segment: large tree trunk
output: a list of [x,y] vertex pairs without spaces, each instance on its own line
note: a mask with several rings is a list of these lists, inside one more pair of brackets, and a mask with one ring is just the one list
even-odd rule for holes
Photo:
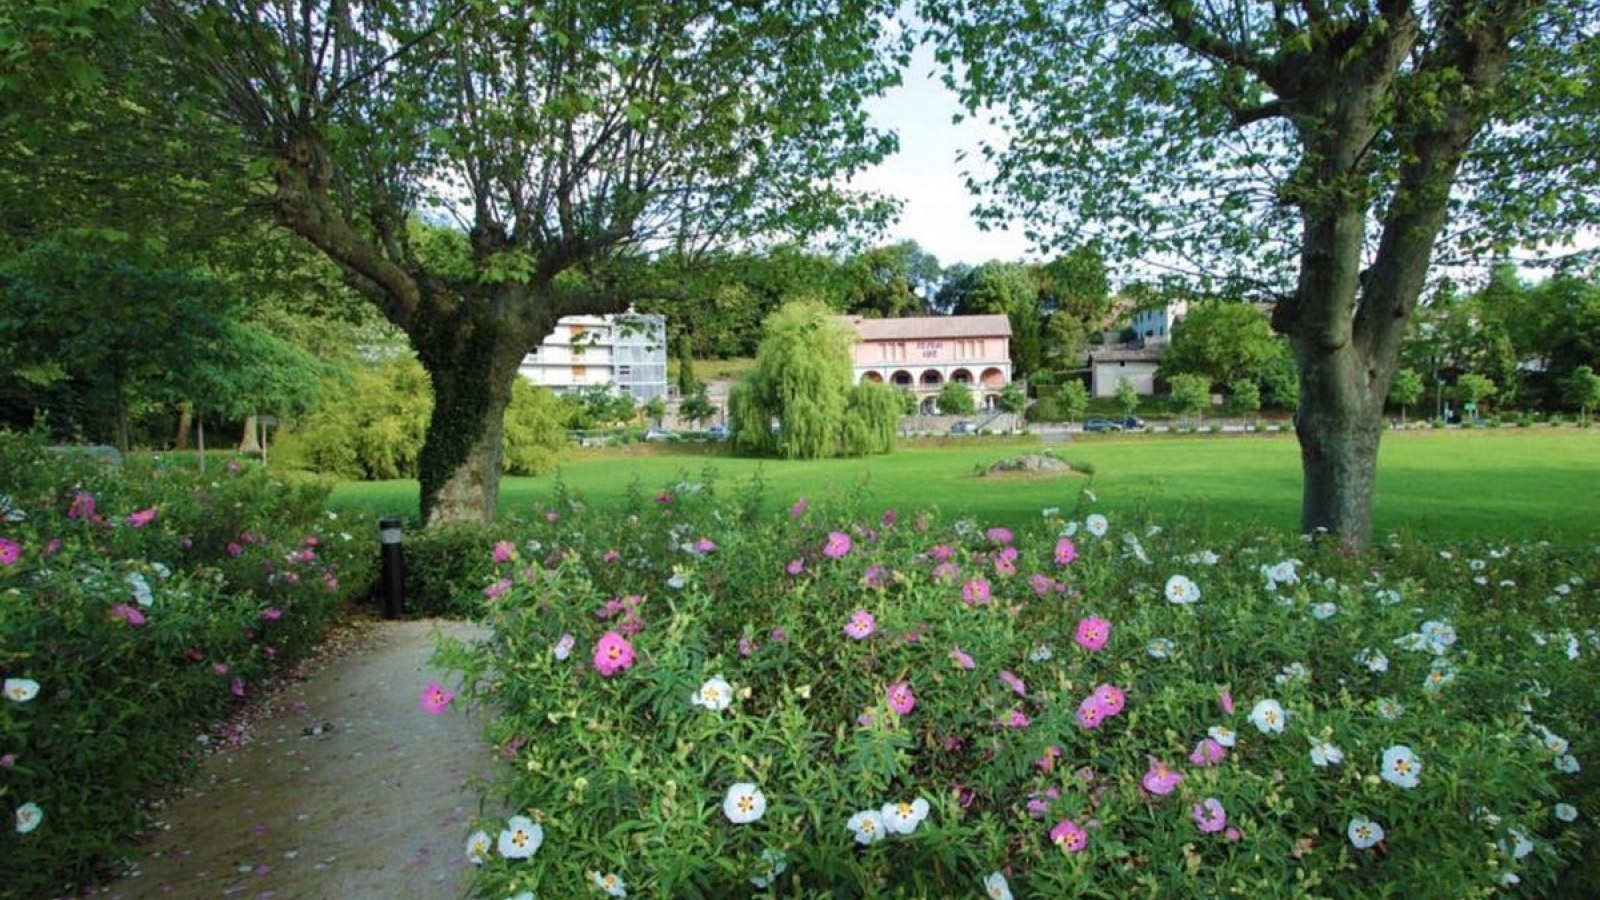
[[491,313],[501,300],[451,298],[437,304],[428,296],[419,309],[415,322],[423,327],[411,329],[412,342],[433,384],[434,405],[419,460],[422,515],[427,526],[456,523],[489,524],[496,516],[503,454],[502,440],[504,417],[521,360],[531,345],[530,336],[516,324]]
[[174,451],[184,451],[188,449],[189,435],[192,427],[193,413],[193,404],[187,400],[178,404],[179,419],[174,441]]

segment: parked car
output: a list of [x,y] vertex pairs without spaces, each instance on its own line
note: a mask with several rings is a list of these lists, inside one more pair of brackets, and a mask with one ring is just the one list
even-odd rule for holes
[[1085,421],[1083,427],[1083,431],[1088,432],[1119,432],[1125,429],[1120,421],[1114,421],[1103,418],[1092,418]]
[[729,431],[727,426],[723,424],[716,424],[707,429],[706,433],[707,439],[718,440],[726,440],[729,436]]
[[649,428],[644,435],[644,440],[649,441],[670,441],[676,439],[676,435],[669,430],[658,428]]
[[976,423],[969,420],[963,420],[955,423],[950,427],[949,433],[953,435],[966,434],[977,434],[977,427]]
[[1130,415],[1115,421],[1125,430],[1141,430],[1145,428],[1147,423],[1143,419],[1136,416]]

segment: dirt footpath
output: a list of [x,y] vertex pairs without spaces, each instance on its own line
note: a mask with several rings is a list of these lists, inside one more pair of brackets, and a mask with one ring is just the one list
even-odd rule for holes
[[450,900],[466,896],[470,868],[463,851],[470,818],[478,813],[477,779],[490,775],[494,759],[480,736],[480,722],[456,704],[435,718],[420,709],[419,695],[430,680],[456,685],[428,664],[437,631],[468,637],[475,633],[466,624],[428,621],[369,623],[341,653],[315,664],[308,680],[288,684],[264,708],[268,711],[205,761],[187,789],[156,812],[157,828],[141,850],[134,872],[93,894],[94,898],[190,900]]

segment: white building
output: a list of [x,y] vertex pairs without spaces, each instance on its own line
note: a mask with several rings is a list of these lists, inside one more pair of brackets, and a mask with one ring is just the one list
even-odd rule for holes
[[1163,344],[1170,341],[1173,327],[1188,313],[1188,301],[1175,301],[1155,309],[1147,309],[1135,315],[1132,322],[1135,340],[1149,344]]
[[569,316],[561,318],[553,331],[535,351],[526,355],[518,370],[530,382],[559,393],[574,393],[601,386],[632,396],[640,405],[667,394],[667,355],[664,316],[629,312],[623,314],[599,316]]

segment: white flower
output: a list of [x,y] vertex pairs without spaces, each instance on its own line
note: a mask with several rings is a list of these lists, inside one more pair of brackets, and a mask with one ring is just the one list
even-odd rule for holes
[[1533,852],[1535,845],[1531,838],[1523,830],[1516,828],[1512,828],[1507,831],[1514,842],[1510,852],[1513,859],[1519,860],[1524,858]]
[[6,678],[3,684],[3,691],[6,697],[16,702],[26,702],[32,699],[39,693],[40,687],[39,683],[31,679],[21,678]]
[[929,804],[927,800],[919,798],[913,801],[884,804],[881,810],[881,814],[884,826],[890,832],[900,834],[910,834],[929,813]]
[[1085,518],[1084,526],[1089,533],[1095,537],[1102,537],[1107,533],[1109,525],[1108,519],[1103,514],[1092,514]]
[[44,815],[42,809],[35,802],[27,802],[18,807],[15,812],[15,831],[20,834],[27,834],[36,829],[42,821]]
[[1576,820],[1578,816],[1578,810],[1570,804],[1564,803],[1556,803],[1553,808],[1553,813],[1556,818],[1561,821],[1570,823]]
[[564,661],[569,658],[571,652],[575,645],[575,637],[569,633],[563,635],[551,648],[553,656],[559,661]]
[[1051,519],[1056,518],[1059,514],[1060,508],[1056,506],[1043,508],[1041,511],[1042,517],[1046,519]]
[[777,882],[777,878],[787,869],[787,858],[781,851],[766,847],[761,853],[762,867],[759,872],[751,877],[751,884],[760,889],[764,889]]
[[1385,750],[1382,760],[1381,777],[1386,781],[1404,789],[1411,789],[1417,787],[1423,764],[1409,747],[1404,745],[1396,745]]
[[[673,589],[682,589],[686,583],[686,577],[684,573],[680,572],[676,572],[666,580],[666,584]],[[615,878],[615,876],[608,875],[607,877]],[[624,894],[613,896],[626,896]]]
[[1047,644],[1038,644],[1030,651],[1028,659],[1032,662],[1044,662],[1053,659],[1053,650],[1051,646]]
[[1313,605],[1310,609],[1311,615],[1318,620],[1326,620],[1336,614],[1338,609],[1337,605],[1331,602],[1322,602]]
[[1201,599],[1201,591],[1195,583],[1184,575],[1172,575],[1166,583],[1164,591],[1167,600],[1172,603],[1186,605],[1195,603]]
[[1447,663],[1440,661],[1436,661],[1425,678],[1423,688],[1426,693],[1437,693],[1442,687],[1455,679],[1456,675],[1456,669]]
[[1147,642],[1145,649],[1148,655],[1156,659],[1166,659],[1169,655],[1172,649],[1172,641],[1167,638],[1155,638]]
[[1383,840],[1385,836],[1384,830],[1380,824],[1362,817],[1356,817],[1351,819],[1347,828],[1347,835],[1353,846],[1359,849],[1367,849],[1372,847]]
[[526,859],[532,857],[537,851],[542,843],[543,837],[542,827],[525,816],[514,816],[508,819],[507,828],[500,832],[497,848],[502,856],[511,859]]
[[1210,549],[1190,554],[1184,557],[1184,561],[1192,565],[1215,566],[1220,560],[1220,556]]
[[1389,659],[1383,652],[1369,648],[1363,648],[1355,657],[1356,662],[1366,666],[1371,672],[1380,673],[1387,671],[1389,664]]
[[1556,758],[1554,762],[1554,766],[1557,771],[1566,774],[1575,774],[1580,771],[1580,766],[1576,758],[1570,754],[1566,754]]
[[985,896],[993,900],[1014,900],[1006,878],[1001,872],[996,871],[985,877],[984,882]]
[[1076,536],[1079,526],[1076,520],[1065,522],[1059,535],[1065,537],[1071,537]]
[[1208,729],[1208,735],[1220,745],[1227,748],[1233,748],[1236,743],[1236,735],[1231,729],[1223,725],[1217,725]]
[[0,495],[0,519],[8,523],[18,523],[26,520],[26,511],[16,507],[10,495]]
[[530,889],[529,891],[525,891],[508,898],[508,900],[538,900]]
[[1302,682],[1309,680],[1309,673],[1303,663],[1294,662],[1280,670],[1279,674],[1275,676],[1275,682],[1280,685]]
[[1344,757],[1341,749],[1326,740],[1313,740],[1310,752],[1310,756],[1313,763],[1319,767],[1341,764]]
[[142,575],[138,573],[128,573],[125,577],[125,581],[132,587],[136,601],[141,607],[150,607],[153,603],[153,595],[150,587]]
[[1576,661],[1579,657],[1580,644],[1576,636],[1568,633],[1567,638],[1567,644],[1566,655],[1569,661]]
[[1261,571],[1268,581],[1270,586],[1280,584],[1285,585],[1298,583],[1299,579],[1297,570],[1298,560],[1292,559],[1287,559],[1271,565],[1263,565]]
[[611,896],[618,898],[623,898],[627,897],[626,885],[620,877],[612,873],[601,874],[595,871],[589,871],[589,877],[591,882]]
[[1375,597],[1384,605],[1394,605],[1400,602],[1401,596],[1398,591],[1391,589],[1380,589],[1375,589]]
[[1569,742],[1563,737],[1556,734],[1543,725],[1535,726],[1540,733],[1543,745],[1554,754],[1558,756],[1568,754],[1570,747]]
[[1443,653],[1457,641],[1457,634],[1448,621],[1429,621],[1424,623],[1419,630],[1425,641],[1425,648],[1437,655]]
[[731,685],[718,675],[711,678],[704,682],[696,693],[690,697],[690,703],[714,712],[719,712],[728,708],[731,703],[733,694]]
[[479,830],[470,835],[466,840],[465,851],[468,861],[476,865],[482,865],[487,859],[492,846],[487,831]]
[[723,805],[724,814],[733,824],[747,824],[760,820],[767,807],[767,800],[757,785],[748,782],[734,783],[726,793]]
[[855,813],[847,822],[847,827],[854,833],[857,844],[868,845],[883,839],[886,833],[886,829],[879,813],[873,809]]
[[1253,708],[1248,719],[1263,733],[1272,732],[1280,733],[1285,729],[1286,714],[1277,700],[1267,699],[1258,702]]
[[1404,713],[1404,707],[1400,702],[1392,697],[1384,697],[1378,699],[1376,707],[1378,713],[1383,719],[1392,720],[1400,718]]

